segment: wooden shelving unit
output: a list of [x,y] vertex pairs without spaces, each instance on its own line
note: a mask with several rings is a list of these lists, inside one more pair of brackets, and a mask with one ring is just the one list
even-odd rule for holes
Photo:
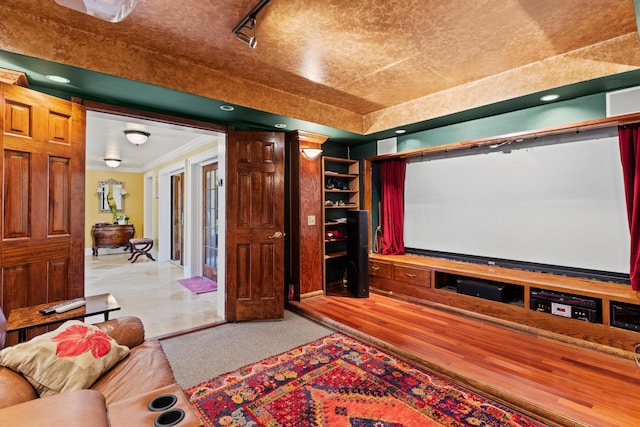
[[324,207],[323,211],[324,259],[324,282],[325,290],[332,285],[341,284],[344,274],[346,251],[346,222],[347,210],[360,209],[359,196],[359,162],[355,160],[332,157],[323,157],[323,167],[322,171],[323,181],[323,201]]

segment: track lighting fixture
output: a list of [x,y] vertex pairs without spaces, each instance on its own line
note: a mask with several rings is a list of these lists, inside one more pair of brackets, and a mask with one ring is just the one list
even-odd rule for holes
[[150,135],[150,133],[138,130],[125,130],[124,133],[128,141],[136,145],[141,145],[147,142]]
[[[255,28],[256,20],[257,19],[253,18],[248,21],[248,23],[243,26],[240,31],[236,33],[237,39],[248,45],[252,49],[257,46],[257,40],[255,37]],[[248,33],[241,31],[243,30],[248,30]]]
[[248,45],[252,49],[257,46],[257,40],[255,35],[256,23],[256,17],[260,10],[268,4],[270,0],[261,0],[243,19],[234,29],[233,32],[236,35],[237,39]]

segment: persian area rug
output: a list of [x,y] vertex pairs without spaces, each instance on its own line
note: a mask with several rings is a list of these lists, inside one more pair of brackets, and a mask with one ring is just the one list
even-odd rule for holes
[[206,426],[223,426],[362,427],[491,426],[545,426],[537,421],[387,354],[378,349],[338,333],[326,337],[202,383],[185,391]]
[[189,290],[197,294],[207,293],[210,292],[217,291],[217,282],[202,276],[195,276],[190,278],[178,280],[178,283]]

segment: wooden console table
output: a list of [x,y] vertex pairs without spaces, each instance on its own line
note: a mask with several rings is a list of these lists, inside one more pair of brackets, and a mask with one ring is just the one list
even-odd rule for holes
[[92,238],[92,252],[93,256],[98,256],[98,248],[113,248],[124,247],[125,251],[131,249],[129,240],[133,238],[135,233],[133,225],[96,224],[92,228],[91,232]]

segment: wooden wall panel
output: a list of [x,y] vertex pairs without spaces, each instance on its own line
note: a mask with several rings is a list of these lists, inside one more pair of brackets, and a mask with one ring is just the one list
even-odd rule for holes
[[251,293],[252,288],[251,285],[251,246],[247,244],[237,245],[236,252],[237,262],[236,267],[237,289],[236,298],[241,300],[244,299],[250,300],[252,296]]
[[[275,297],[276,291],[274,287],[274,274],[276,267],[277,260],[275,258],[275,249],[273,243],[264,243],[260,245],[260,261],[261,265],[260,272],[260,298],[266,298],[270,299]],[[279,282],[276,286],[280,286]]]
[[[300,131],[287,134],[288,161],[289,167],[289,197],[290,227],[289,231],[290,259],[290,280],[294,287],[294,300],[316,295],[323,293],[324,284],[323,273],[323,249],[324,241],[322,220],[323,216],[322,211],[323,206],[322,197],[322,158],[308,159],[301,152],[301,148],[320,148],[327,138],[326,136]],[[310,218],[315,218],[315,224],[309,224]]]
[[262,147],[262,151],[261,162],[267,164],[265,163],[273,164],[274,162],[274,144],[270,143],[263,142],[261,143]]
[[7,149],[4,153],[4,180],[3,187],[4,199],[3,207],[4,215],[4,228],[3,239],[9,239],[26,237],[30,235],[30,227],[29,218],[30,208],[31,166],[31,157],[30,153],[19,152]]
[[48,133],[49,131],[48,141],[58,143],[62,143],[71,144],[71,121],[69,115],[53,112],[49,112],[49,120]]
[[7,134],[30,137],[32,134],[31,124],[32,108],[28,105],[23,104],[13,101],[8,100],[5,104],[5,108],[4,133]]
[[29,305],[30,301],[30,296],[29,285],[31,282],[30,270],[28,265],[19,265],[6,268],[2,268],[2,307],[6,315],[13,309]]
[[14,241],[10,240],[4,240],[1,262],[3,266],[14,266],[24,264],[26,261],[31,262],[42,262],[48,259],[63,257],[69,257],[69,250],[68,239],[58,238],[45,240],[39,239],[18,239]]
[[260,224],[264,226],[273,226],[274,224],[275,214],[274,209],[276,205],[274,199],[274,177],[272,173],[265,172],[261,174],[260,184],[262,188],[261,194],[262,200],[262,212],[260,220]]
[[238,141],[238,163],[251,163],[252,161],[251,141],[244,139]]
[[249,208],[252,202],[250,197],[251,193],[251,173],[238,173],[238,188],[237,201],[238,205],[237,216],[237,225],[240,227],[247,227],[251,224],[251,220]]
[[48,279],[47,282],[47,289],[48,299],[53,301],[65,299],[67,296],[67,289],[69,282],[69,262],[68,258],[59,258],[57,259],[52,259],[48,261],[47,274]]
[[48,199],[49,207],[49,229],[48,234],[53,235],[70,234],[70,178],[71,174],[69,169],[70,165],[69,159],[53,157],[49,158],[49,195]]

